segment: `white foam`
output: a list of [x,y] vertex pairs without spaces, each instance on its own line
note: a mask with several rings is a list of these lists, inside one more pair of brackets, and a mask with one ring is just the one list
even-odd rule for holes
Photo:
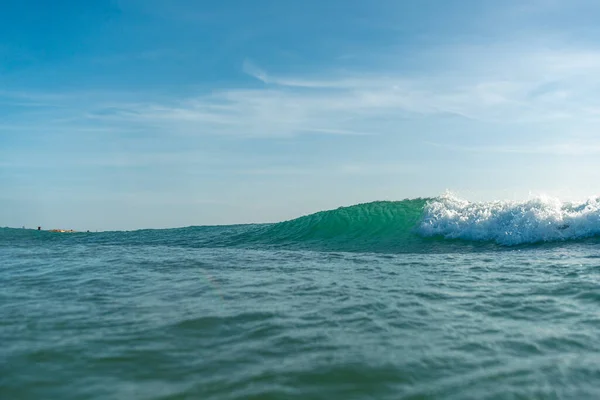
[[424,210],[423,219],[418,227],[419,233],[425,236],[443,236],[447,238],[482,241],[493,241],[499,244],[506,245],[575,239],[600,235],[600,198],[591,198],[584,202],[563,202],[558,199],[542,196],[524,202],[504,201],[480,202],[471,202],[458,198],[448,193],[428,202]]

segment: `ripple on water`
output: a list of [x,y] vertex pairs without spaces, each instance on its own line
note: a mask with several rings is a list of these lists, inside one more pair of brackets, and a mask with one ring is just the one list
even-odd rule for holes
[[57,248],[15,251],[21,256],[12,258],[0,255],[5,263],[0,269],[0,361],[0,398],[118,399],[396,399],[507,399],[511,398],[570,399],[600,399],[600,330],[597,258],[581,249],[569,251],[559,248],[455,254],[410,254],[392,255],[185,248],[170,246],[79,244],[74,258],[67,247]]

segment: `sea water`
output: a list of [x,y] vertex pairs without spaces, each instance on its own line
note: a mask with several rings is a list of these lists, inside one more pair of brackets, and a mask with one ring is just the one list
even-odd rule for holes
[[0,399],[600,399],[600,203],[594,199],[575,204],[545,198],[524,202],[472,203],[447,195],[438,198],[372,203],[323,212],[276,224],[92,233],[57,233],[19,229],[0,228]]

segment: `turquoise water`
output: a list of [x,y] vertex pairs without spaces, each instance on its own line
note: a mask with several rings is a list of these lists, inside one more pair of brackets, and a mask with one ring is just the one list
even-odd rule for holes
[[0,399],[600,399],[600,214],[595,200],[577,204],[540,200],[521,203],[470,203],[448,196],[438,198],[372,203],[320,213],[278,224],[186,228],[165,230],[65,234],[0,228]]

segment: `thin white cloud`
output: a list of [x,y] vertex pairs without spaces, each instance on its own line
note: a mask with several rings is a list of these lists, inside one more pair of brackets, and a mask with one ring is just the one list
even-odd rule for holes
[[361,163],[355,163],[353,164],[328,164],[315,167],[300,167],[276,166],[272,166],[268,168],[251,168],[239,170],[238,173],[244,175],[284,176],[290,175],[295,176],[305,175],[308,176],[321,176],[325,175],[348,176],[390,175],[413,173],[416,171],[417,167],[413,165],[401,164]]
[[145,99],[135,98],[133,94],[112,94],[108,92],[64,94],[0,93],[0,97],[9,97],[25,102],[49,101],[62,109],[50,112],[52,118],[40,114],[37,118],[3,121],[7,126],[39,124],[46,130],[53,125],[68,130],[70,123],[73,131],[87,124],[102,129],[146,129],[184,135],[231,135],[257,137],[289,136],[307,133],[334,134],[394,134],[406,118],[428,118],[445,115],[493,123],[586,122],[592,124],[600,124],[600,99],[595,95],[600,87],[600,49],[574,49],[565,45],[564,50],[505,44],[497,47],[459,46],[439,52],[436,59],[422,53],[423,62],[428,61],[421,73],[395,73],[388,67],[385,73],[324,73],[319,76],[273,76],[251,61],[243,62],[243,71],[264,83],[263,87],[225,88],[184,98],[144,95]]
[[549,144],[544,144],[534,143],[518,145],[498,145],[476,146],[453,145],[453,144],[430,142],[424,142],[428,145],[454,151],[477,153],[523,154],[540,155],[573,156],[600,155],[600,145],[585,143],[570,142]]
[[266,72],[257,66],[249,60],[244,60],[242,67],[244,72],[249,75],[265,83],[270,83]]
[[[182,102],[177,106],[134,111],[145,118],[179,121],[193,121],[210,125],[208,131],[225,132],[241,134],[291,134],[304,132],[307,126],[312,126],[324,133],[356,130],[357,121],[366,121],[370,124],[375,118],[400,119],[408,114],[421,115],[450,114],[472,119],[492,122],[547,121],[569,118],[596,119],[596,114],[588,111],[600,107],[600,101],[589,88],[600,84],[596,71],[600,69],[600,50],[528,51],[523,48],[505,49],[498,54],[493,50],[459,48],[452,57],[460,59],[462,75],[458,77],[439,69],[409,78],[401,74],[380,76],[359,74],[338,76],[334,74],[318,79],[299,77],[279,77],[270,75],[254,64],[246,62],[244,68],[247,73],[267,84],[265,88],[223,90]],[[365,123],[359,131],[370,131]],[[478,59],[469,59],[470,55],[477,55]]]
[[128,152],[122,151],[106,151],[101,154],[72,154],[67,157],[62,154],[50,159],[45,155],[38,152],[30,152],[29,157],[25,158],[6,152],[0,152],[0,167],[48,169],[55,168],[90,167],[113,167],[117,168],[130,167],[161,166],[179,166],[184,165],[190,167],[222,167],[231,163],[231,159],[225,157],[221,154],[220,156],[200,151],[181,151],[175,152],[161,151]]

